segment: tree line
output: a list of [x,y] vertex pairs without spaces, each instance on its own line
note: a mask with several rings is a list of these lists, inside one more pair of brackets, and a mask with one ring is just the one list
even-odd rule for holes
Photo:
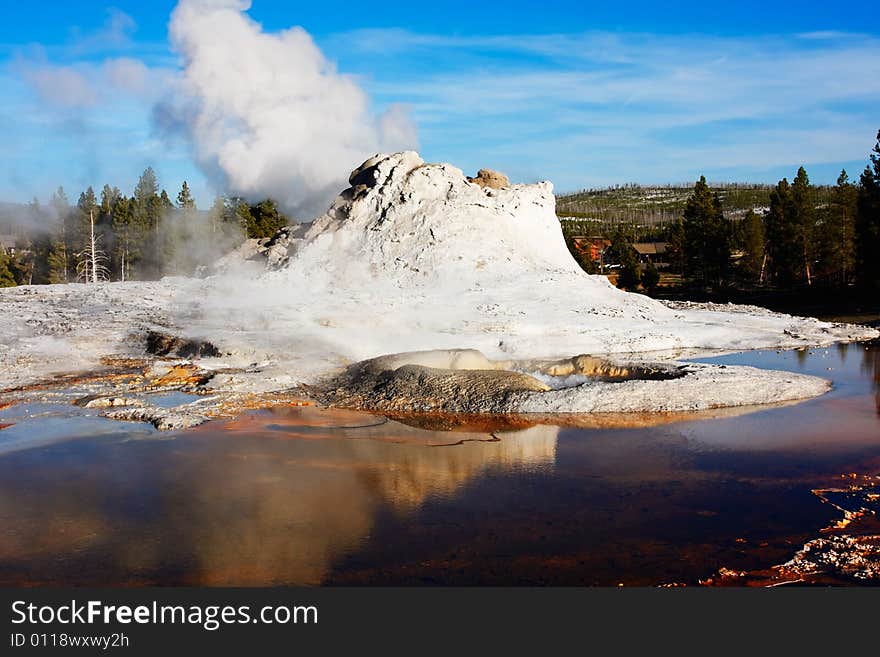
[[870,161],[855,184],[843,169],[829,195],[821,203],[804,167],[800,167],[791,182],[785,177],[771,190],[768,209],[761,215],[750,210],[741,221],[731,222],[725,219],[722,203],[709,189],[703,177],[697,182],[686,204],[682,218],[673,226],[670,236],[669,262],[695,284],[709,289],[738,284],[769,286],[785,290],[814,287],[844,287],[855,285],[868,290],[876,290],[880,284],[880,138],[879,131]]
[[575,235],[603,234],[612,242],[607,251],[607,261],[618,265],[618,286],[636,290],[640,285],[650,291],[659,282],[659,274],[651,263],[641,268],[630,244],[637,241],[667,241],[666,261],[671,271],[682,275],[687,287],[714,291],[735,286],[742,288],[763,287],[784,290],[818,287],[831,288],[856,286],[866,291],[877,291],[880,286],[880,134],[878,130],[877,140],[866,167],[856,183],[851,181],[846,171],[842,171],[834,187],[818,188],[812,184],[804,167],[800,167],[791,182],[785,177],[769,190],[769,206],[759,214],[752,209],[734,220],[726,216],[722,197],[710,188],[703,176],[695,183],[679,216],[669,226],[618,225],[608,230],[604,223],[585,220],[563,221],[563,233],[576,259],[587,272],[595,273],[598,267],[573,248],[572,240]]
[[27,207],[21,223],[28,228],[19,232],[13,256],[0,249],[0,286],[99,281],[152,280],[167,275],[189,275],[247,239],[268,237],[290,222],[271,198],[252,205],[239,197],[217,197],[209,210],[198,210],[186,180],[174,200],[160,187],[154,170],[149,166],[139,178],[130,197],[117,188],[104,184],[99,197],[89,186],[73,205],[60,186],[45,205],[34,199]]

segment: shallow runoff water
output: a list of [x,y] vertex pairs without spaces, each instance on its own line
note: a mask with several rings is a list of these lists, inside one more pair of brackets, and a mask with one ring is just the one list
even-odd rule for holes
[[853,344],[808,350],[747,352],[703,360],[809,373],[833,380],[833,391],[815,400],[728,417],[682,420],[628,427],[615,423],[588,428],[536,425],[460,427],[450,432],[441,422],[427,429],[369,414],[312,408],[276,408],[174,434],[157,433],[151,427],[76,415],[62,405],[37,404],[0,410],[0,443],[0,585],[86,585],[477,584],[648,585],[697,582],[724,568],[756,571],[785,561],[841,514],[811,492],[847,476],[880,474],[880,347]]

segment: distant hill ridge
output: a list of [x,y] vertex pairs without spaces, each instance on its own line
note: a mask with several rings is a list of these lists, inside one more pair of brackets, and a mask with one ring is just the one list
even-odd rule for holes
[[[694,184],[643,185],[633,184],[581,191],[557,196],[556,212],[558,216],[609,222],[631,222],[642,224],[667,223],[680,218]],[[770,194],[775,185],[747,183],[710,183],[710,188],[720,196],[727,219],[740,220],[751,209],[760,214],[769,206]],[[833,186],[815,186],[817,206],[827,202]]]

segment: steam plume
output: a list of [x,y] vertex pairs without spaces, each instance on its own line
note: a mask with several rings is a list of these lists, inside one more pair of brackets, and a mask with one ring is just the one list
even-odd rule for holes
[[276,33],[268,33],[245,13],[251,0],[181,0],[171,15],[170,29],[171,43],[183,60],[182,91],[173,105],[159,108],[167,120],[169,112],[190,142],[198,164],[226,190],[251,198],[275,197],[290,213],[303,218],[321,211],[345,184],[346,172],[377,151],[416,147],[416,132],[405,111],[393,106],[380,117],[371,113],[367,96],[352,78],[338,73],[303,28],[295,27]]

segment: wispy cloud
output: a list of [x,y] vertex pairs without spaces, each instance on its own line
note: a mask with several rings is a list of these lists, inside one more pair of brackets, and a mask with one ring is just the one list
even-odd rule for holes
[[466,165],[492,164],[476,160],[476,155],[508,160],[494,163],[516,169],[522,161],[566,187],[624,180],[684,180],[703,168],[748,178],[751,173],[800,163],[845,162],[864,158],[877,127],[876,105],[880,97],[880,39],[868,35],[833,32],[753,37],[679,36],[593,32],[548,35],[454,36],[417,34],[401,30],[367,30],[336,35],[330,40],[343,60],[360,67],[373,94],[409,103],[420,126],[424,145],[451,156],[451,146],[472,150]]
[[[675,35],[591,31],[551,34],[429,34],[400,29],[370,29],[318,36],[316,42],[343,74],[353,74],[371,97],[377,113],[402,102],[417,122],[422,153],[428,160],[452,162],[469,171],[486,165],[504,170],[517,180],[552,179],[560,189],[633,181],[658,182],[691,180],[702,173],[717,179],[770,180],[793,173],[799,164],[831,173],[839,165],[862,167],[880,123],[880,37],[829,30],[795,34],[751,36]],[[51,176],[45,165],[46,142],[58,136],[67,146],[56,152],[68,170],[86,160],[90,180],[126,167],[134,174],[147,163],[175,172],[194,171],[184,144],[170,145],[156,137],[156,100],[175,91],[182,69],[167,43],[138,42],[135,23],[120,12],[109,13],[103,27],[91,33],[73,32],[64,44],[16,48],[0,66],[4,95],[2,145],[8,160],[4,194],[24,189],[22,179]]]
[[25,200],[33,196],[44,197],[61,183],[76,189],[108,182],[124,185],[132,182],[148,163],[177,172],[192,168],[184,159],[186,149],[170,147],[153,134],[150,115],[152,106],[172,85],[178,74],[165,44],[160,51],[154,43],[139,43],[132,39],[137,25],[123,12],[111,9],[104,24],[92,32],[72,30],[66,42],[50,45],[34,44],[12,47],[5,62],[0,61],[0,85],[3,89],[3,125],[9,127],[1,133],[0,198]]
[[111,6],[107,11],[106,19],[102,27],[97,30],[85,33],[77,28],[72,28],[69,41],[66,45],[68,52],[75,57],[97,52],[117,51],[134,45],[133,37],[137,27],[135,20],[124,12]]
[[133,97],[145,101],[154,100],[166,92],[169,85],[176,76],[175,69],[148,66],[140,60],[127,57],[111,57],[95,62],[79,62],[72,64],[54,64],[42,57],[26,59],[18,57],[10,68],[27,83],[42,102],[64,109],[85,109],[99,104],[110,109],[115,102]]
[[95,98],[92,87],[83,72],[72,66],[32,65],[22,63],[19,68],[22,77],[34,90],[42,101],[62,107],[87,107],[95,104]]

